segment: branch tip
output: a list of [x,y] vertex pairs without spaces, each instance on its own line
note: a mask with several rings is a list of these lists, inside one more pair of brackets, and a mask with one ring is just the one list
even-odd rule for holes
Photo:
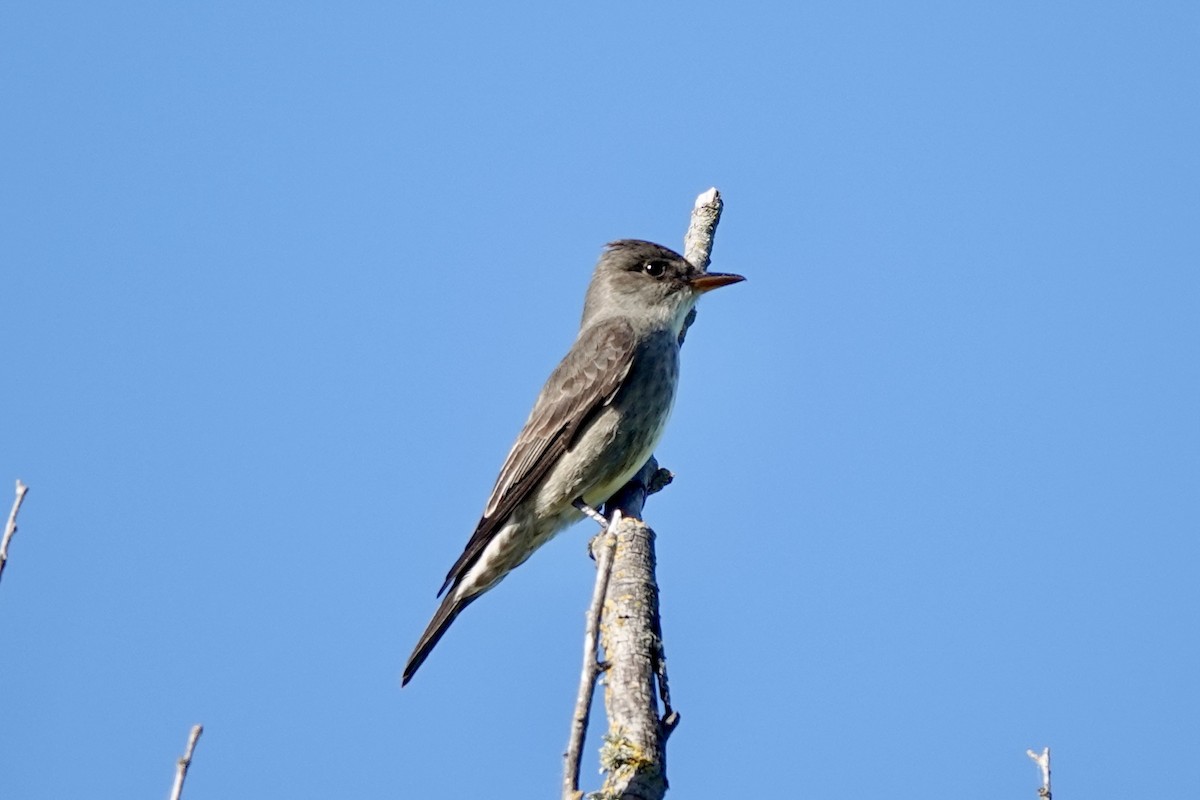
[[1044,800],[1051,800],[1052,796],[1051,791],[1051,780],[1050,749],[1047,745],[1040,755],[1031,749],[1027,749],[1026,753],[1036,764],[1039,768],[1041,774],[1042,784],[1037,795]]
[[184,754],[178,759],[175,780],[169,800],[180,800],[185,779],[193,757],[198,740],[203,731],[203,725],[197,724],[191,728]]
[[30,488],[18,478],[15,482],[15,498],[6,522],[2,538],[0,538],[0,576],[1,578],[8,559],[8,549],[11,541],[17,530],[17,518],[22,504]]

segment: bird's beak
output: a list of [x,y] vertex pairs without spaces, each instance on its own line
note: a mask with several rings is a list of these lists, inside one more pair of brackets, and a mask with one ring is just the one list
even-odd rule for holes
[[699,293],[704,293],[725,286],[740,282],[746,279],[742,276],[737,274],[719,273],[705,273],[693,278],[689,282],[692,289]]

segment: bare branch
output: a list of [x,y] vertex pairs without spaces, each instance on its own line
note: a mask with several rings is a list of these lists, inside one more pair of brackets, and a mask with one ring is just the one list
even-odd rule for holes
[[694,266],[706,271],[710,263],[710,258],[713,241],[723,208],[723,201],[718,190],[714,187],[699,195],[695,203],[685,241],[684,255]]
[[604,600],[611,574],[615,539],[613,532],[621,522],[620,511],[614,513],[607,529],[592,539],[589,548],[596,563],[597,573],[591,602],[586,616],[583,662],[568,747],[565,756],[562,800],[577,800],[583,795],[579,788],[579,777],[583,748],[590,717],[590,709],[597,679],[602,669],[597,657],[599,629]]
[[[718,190],[714,187],[698,196],[695,202],[688,229],[684,241],[684,257],[698,268],[706,271],[709,265],[713,239],[724,205]],[[694,307],[688,314],[679,336],[679,341],[682,346],[688,330],[696,319],[696,311]]]
[[17,529],[17,516],[28,490],[28,486],[22,483],[20,479],[16,479],[15,498],[4,529],[3,537],[0,541],[0,576],[1,578],[8,559],[8,549],[11,541]]
[[[607,778],[598,797],[661,800],[667,788],[665,743],[681,717],[671,706],[655,573],[654,532],[641,521],[645,498],[667,486],[674,476],[652,457],[632,480],[607,501],[604,511],[613,521],[603,536],[604,545],[597,556],[598,573],[588,620],[583,667],[564,773],[563,800],[577,800],[582,796],[578,788],[579,762],[597,675],[605,672],[605,701],[609,724],[599,759]],[[707,270],[714,235],[723,204],[715,187],[697,197],[685,241],[684,254],[692,264]],[[597,663],[594,626],[598,619],[605,664]],[[680,345],[695,316],[694,310],[689,314],[679,338]],[[665,712],[661,720],[658,715],[655,686]],[[611,565],[605,564],[601,575],[600,557],[611,558]]]
[[654,621],[658,614],[658,589],[655,579],[654,532],[637,519],[625,519],[617,530],[613,574],[608,587],[601,627],[602,644],[609,667],[605,674],[605,701],[609,725],[601,755],[601,765],[606,774],[600,796],[614,798],[629,796],[649,800],[662,798],[666,790],[664,725],[659,718],[655,692],[661,642],[654,632]]
[[1027,754],[1038,766],[1040,770],[1042,779],[1042,785],[1038,793],[1039,798],[1043,800],[1052,800],[1050,770],[1050,748],[1046,746],[1040,755],[1036,753],[1031,749],[1027,750]]
[[203,731],[203,726],[198,724],[193,726],[190,732],[184,755],[178,759],[175,780],[169,800],[180,800],[182,793],[184,781],[191,763],[197,742]]

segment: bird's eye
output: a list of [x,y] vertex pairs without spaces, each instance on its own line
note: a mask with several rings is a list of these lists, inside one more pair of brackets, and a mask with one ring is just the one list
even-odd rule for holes
[[662,260],[654,260],[646,262],[643,266],[643,271],[648,275],[656,278],[662,276],[666,270],[667,266],[666,262]]

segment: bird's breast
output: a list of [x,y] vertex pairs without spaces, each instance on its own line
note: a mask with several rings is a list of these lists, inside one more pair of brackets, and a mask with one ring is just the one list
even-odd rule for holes
[[538,504],[546,508],[558,506],[580,496],[590,505],[598,506],[625,484],[650,457],[661,438],[672,410],[678,379],[678,346],[674,338],[667,333],[649,337],[639,345],[629,372],[610,403],[600,409],[580,434],[543,485]]

